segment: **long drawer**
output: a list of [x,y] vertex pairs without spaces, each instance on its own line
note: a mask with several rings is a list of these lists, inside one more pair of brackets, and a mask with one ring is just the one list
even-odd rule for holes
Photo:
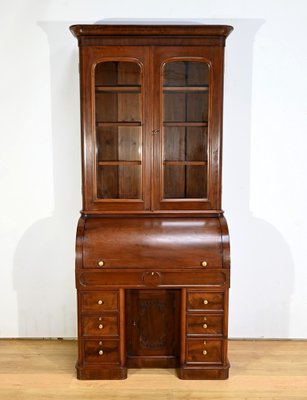
[[99,271],[87,271],[81,270],[77,271],[77,285],[78,289],[106,287],[110,288],[115,287],[135,288],[158,287],[183,287],[187,286],[192,287],[204,287],[208,286],[215,287],[229,287],[229,270],[225,269],[205,271],[199,270],[189,270],[191,271],[182,270],[162,271],[157,269],[146,271],[131,270],[129,271],[121,269],[115,271],[106,269]]

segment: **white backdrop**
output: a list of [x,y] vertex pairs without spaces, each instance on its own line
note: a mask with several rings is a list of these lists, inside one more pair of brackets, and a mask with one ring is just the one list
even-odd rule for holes
[[260,0],[253,2],[242,0],[158,0],[151,2],[132,0],[105,1],[97,0],[12,0],[1,3],[0,80],[0,147],[1,211],[0,232],[1,248],[0,289],[0,337],[76,337],[76,305],[74,283],[74,245],[76,224],[81,206],[78,65],[77,41],[67,29],[73,23],[92,23],[101,19],[150,20],[169,22],[193,22],[232,24],[235,30],[228,38],[226,50],[224,113],[224,140],[223,205],[230,226],[232,257],[232,282],[230,306],[230,337],[307,338],[307,246],[304,228],[307,224],[306,208],[307,200],[306,178],[307,174],[307,50],[305,30],[307,18],[307,3],[303,0]]

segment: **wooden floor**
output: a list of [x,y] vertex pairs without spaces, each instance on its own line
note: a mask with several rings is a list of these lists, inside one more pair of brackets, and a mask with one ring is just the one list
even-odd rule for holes
[[184,381],[177,378],[173,370],[153,369],[129,370],[127,380],[121,381],[77,381],[74,368],[76,357],[76,341],[57,340],[0,340],[0,400],[43,400],[48,399],[69,400],[111,400],[115,399],[152,400],[197,400],[204,399],[217,400],[230,399],[234,400],[265,399],[275,400],[294,399],[307,400],[307,341],[230,341],[229,355],[231,363],[230,378],[226,381]]

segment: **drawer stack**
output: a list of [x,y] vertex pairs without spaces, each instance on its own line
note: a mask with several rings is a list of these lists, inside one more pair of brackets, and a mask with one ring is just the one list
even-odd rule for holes
[[[227,304],[228,291],[214,291],[187,289],[186,294],[186,304],[184,305],[186,313],[185,324],[185,345],[184,366],[179,373],[181,378],[197,379],[220,379],[227,378],[225,369],[228,365],[227,354],[227,319],[224,311]],[[204,378],[204,370],[206,377]]]
[[119,367],[121,363],[120,350],[120,333],[119,290],[105,290],[101,291],[79,291],[79,308],[81,316],[79,326],[79,336],[81,344],[79,351],[79,359],[84,360],[85,370],[77,366],[78,372],[82,379],[87,379],[84,374],[90,371],[90,376],[92,380],[96,375],[99,380],[102,376],[106,379],[118,378]]

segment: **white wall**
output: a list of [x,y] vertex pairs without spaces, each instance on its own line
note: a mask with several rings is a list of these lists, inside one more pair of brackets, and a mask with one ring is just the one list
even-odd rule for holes
[[232,24],[235,29],[228,40],[226,49],[224,143],[224,206],[230,227],[232,251],[232,283],[230,309],[230,337],[307,338],[307,272],[306,217],[307,135],[307,48],[305,34],[307,3],[303,0],[260,0],[253,2],[242,0],[174,0],[149,2],[133,0],[106,1],[96,0],[12,0],[1,3],[0,120],[0,144],[1,214],[0,229],[1,251],[0,286],[0,337],[72,337],[76,335],[76,308],[74,282],[74,250],[75,228],[81,204],[80,187],[79,97],[77,63],[77,43],[68,30],[72,23],[89,23],[106,18],[181,20]]

